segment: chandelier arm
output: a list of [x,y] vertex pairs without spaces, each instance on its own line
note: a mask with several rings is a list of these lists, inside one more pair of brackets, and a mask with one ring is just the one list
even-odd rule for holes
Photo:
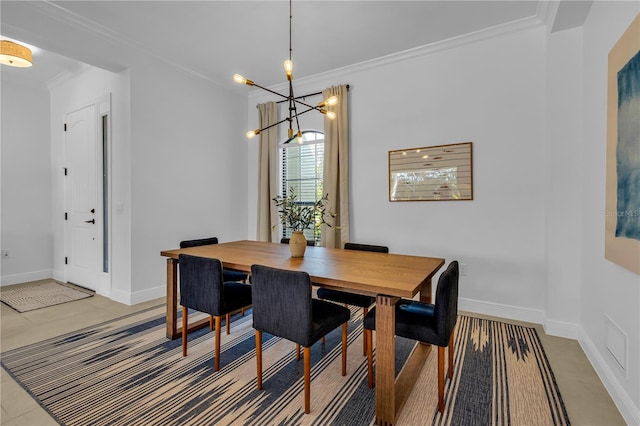
[[318,111],[318,112],[322,112],[322,109],[316,106],[313,106],[294,98],[293,100],[297,103],[298,103],[307,107],[311,109],[314,109]]
[[290,107],[290,118],[291,116],[291,111],[294,111],[295,113],[296,127],[299,135],[300,131],[300,127],[298,118],[298,114],[296,104],[295,97],[294,95],[292,82],[290,79],[289,83],[290,89],[290,101],[293,106],[292,110]]
[[[293,118],[289,117],[287,117],[283,119],[276,123],[274,123],[266,127],[259,129],[260,132],[267,130],[286,121],[289,121]],[[302,115],[313,110],[314,109],[310,108],[299,113],[296,113],[296,117],[300,115]]]
[[[267,88],[259,85],[254,82],[254,86],[264,90],[271,93],[279,96],[285,99],[285,100],[289,100],[290,98],[290,97],[277,92]],[[310,105],[305,105],[308,106]]]

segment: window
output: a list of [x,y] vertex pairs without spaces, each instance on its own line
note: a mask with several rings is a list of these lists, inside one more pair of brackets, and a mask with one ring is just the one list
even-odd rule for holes
[[[317,131],[307,130],[302,132],[302,143],[295,137],[286,141],[281,145],[282,165],[282,194],[289,194],[290,188],[294,188],[297,199],[302,205],[311,205],[323,196],[323,172],[324,150],[324,133]],[[318,244],[320,240],[320,227],[304,230],[305,238],[309,241],[313,240]],[[292,232],[290,228],[284,227],[282,237],[289,238]]]

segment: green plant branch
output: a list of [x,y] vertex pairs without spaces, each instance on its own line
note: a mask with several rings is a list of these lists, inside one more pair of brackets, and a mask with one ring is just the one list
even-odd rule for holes
[[306,229],[311,229],[312,225],[318,227],[324,224],[331,228],[333,226],[327,222],[327,216],[335,220],[336,215],[328,211],[328,193],[321,198],[315,201],[313,205],[304,206],[298,203],[294,188],[290,187],[288,196],[277,196],[273,198],[275,205],[278,209],[280,220],[283,225],[290,228],[294,231],[300,231]]

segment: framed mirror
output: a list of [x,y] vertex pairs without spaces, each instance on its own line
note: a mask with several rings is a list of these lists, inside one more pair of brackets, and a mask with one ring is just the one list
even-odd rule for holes
[[422,201],[473,200],[472,169],[472,142],[406,149],[389,151],[388,157],[389,171],[389,201]]

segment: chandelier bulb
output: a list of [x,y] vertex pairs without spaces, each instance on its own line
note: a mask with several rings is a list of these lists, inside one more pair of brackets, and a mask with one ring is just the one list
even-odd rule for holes
[[254,137],[257,135],[261,133],[262,132],[258,129],[255,130],[246,132],[246,137],[249,139],[255,138]]
[[251,86],[255,85],[254,84],[254,82],[246,78],[239,74],[234,74],[233,78],[234,82],[238,83],[239,84],[245,84]]
[[338,103],[338,99],[337,96],[334,95],[320,102],[317,106],[319,107],[332,106],[337,104]]
[[293,64],[291,60],[289,59],[290,60],[285,60],[283,65],[284,65],[285,72],[288,80],[292,80],[292,74]]
[[290,127],[288,130],[288,137],[290,140],[293,136],[293,129]]
[[320,112],[325,115],[326,115],[326,117],[332,120],[336,118],[336,113],[332,111],[328,111],[324,109],[321,109]]

